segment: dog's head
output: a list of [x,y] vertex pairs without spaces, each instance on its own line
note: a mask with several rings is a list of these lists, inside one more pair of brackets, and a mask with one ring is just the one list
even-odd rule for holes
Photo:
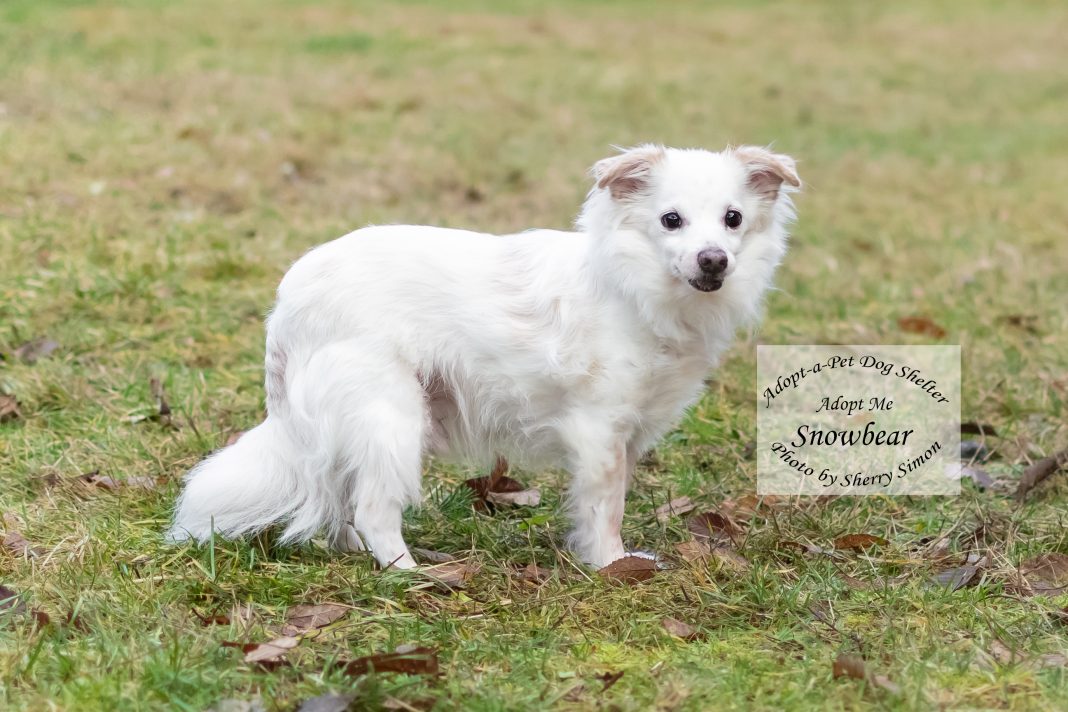
[[596,181],[579,224],[585,230],[612,233],[615,239],[637,242],[612,251],[646,262],[653,257],[669,277],[699,292],[716,292],[750,261],[778,263],[785,241],[784,223],[793,215],[788,194],[801,186],[792,158],[760,148],[745,146],[714,153],[702,150],[685,150],[643,145],[597,162],[591,171]]

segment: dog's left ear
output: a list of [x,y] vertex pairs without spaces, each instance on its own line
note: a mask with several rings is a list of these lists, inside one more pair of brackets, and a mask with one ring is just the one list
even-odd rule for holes
[[664,158],[665,149],[658,145],[646,144],[622,151],[619,155],[598,161],[591,169],[591,173],[596,180],[596,187],[609,190],[613,199],[620,201],[640,195],[648,186],[655,166]]
[[798,189],[802,186],[797,174],[795,161],[789,156],[775,153],[763,148],[752,146],[743,146],[733,149],[732,153],[745,167],[748,173],[747,184],[755,193],[768,200],[775,200],[784,182],[789,188]]

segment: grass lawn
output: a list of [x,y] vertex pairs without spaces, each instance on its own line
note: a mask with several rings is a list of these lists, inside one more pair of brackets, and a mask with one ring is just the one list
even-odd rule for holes
[[[230,709],[290,709],[324,692],[355,694],[360,709],[605,710],[810,709],[1064,709],[1068,704],[1068,597],[1033,595],[1018,566],[1041,554],[1068,554],[1068,476],[1056,474],[1017,504],[1011,492],[1026,465],[1068,444],[1068,6],[1058,2],[753,3],[523,2],[71,1],[5,0],[0,9],[0,395],[17,397],[19,413],[0,418],[0,583],[20,596],[0,610],[0,708],[16,710],[204,710],[229,699]],[[410,574],[377,572],[366,557],[332,555],[319,544],[279,549],[269,539],[170,549],[160,541],[184,471],[262,415],[262,319],[285,268],[310,247],[367,223],[421,222],[494,231],[569,226],[587,187],[586,168],[610,148],[648,140],[680,145],[769,144],[796,157],[805,183],[794,240],[759,333],[742,335],[700,404],[639,469],[623,530],[628,544],[669,554],[690,536],[684,516],[658,521],[654,508],[685,494],[703,509],[725,508],[744,528],[736,555],[676,567],[634,586],[610,584],[559,553],[566,525],[556,507],[565,478],[557,472],[520,473],[544,494],[540,506],[476,514],[462,482],[474,473],[431,463],[426,480],[428,505],[407,517],[410,544],[467,558],[480,567],[463,591],[445,592]],[[960,343],[963,352],[964,418],[994,425],[989,488],[966,485],[961,497],[807,499],[746,511],[755,483],[755,345],[759,343]],[[223,641],[262,642],[275,638],[293,606],[328,601],[352,607],[345,617],[307,633],[278,666],[251,664]],[[437,649],[441,675],[347,674],[342,662],[412,644]],[[985,558],[967,587],[933,587],[931,577],[968,561]],[[875,534],[889,541],[864,553],[824,551],[837,535]],[[839,654],[866,660],[868,680],[831,675]],[[37,338],[59,346],[33,363],[19,347]],[[514,570],[532,562],[552,572],[545,582],[521,581]],[[695,628],[693,641],[671,635],[660,622],[669,615]],[[913,315],[934,322],[926,335],[901,330],[897,320]],[[162,420],[149,380],[160,381],[173,413]]]

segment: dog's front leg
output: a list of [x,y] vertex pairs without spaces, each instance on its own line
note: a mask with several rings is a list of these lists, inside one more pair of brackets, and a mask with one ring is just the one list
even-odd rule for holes
[[629,479],[627,447],[624,441],[620,439],[607,446],[592,446],[585,444],[575,449],[574,458],[571,469],[573,478],[568,498],[568,507],[574,527],[569,539],[569,547],[585,562],[599,568],[626,555],[621,536],[621,528],[624,510],[624,502]]

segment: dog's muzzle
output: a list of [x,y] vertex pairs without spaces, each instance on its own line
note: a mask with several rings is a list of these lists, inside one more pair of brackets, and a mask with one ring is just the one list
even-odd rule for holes
[[718,248],[702,250],[697,256],[699,275],[689,280],[689,284],[696,289],[703,292],[710,292],[718,290],[722,287],[726,275],[729,259],[725,251]]

